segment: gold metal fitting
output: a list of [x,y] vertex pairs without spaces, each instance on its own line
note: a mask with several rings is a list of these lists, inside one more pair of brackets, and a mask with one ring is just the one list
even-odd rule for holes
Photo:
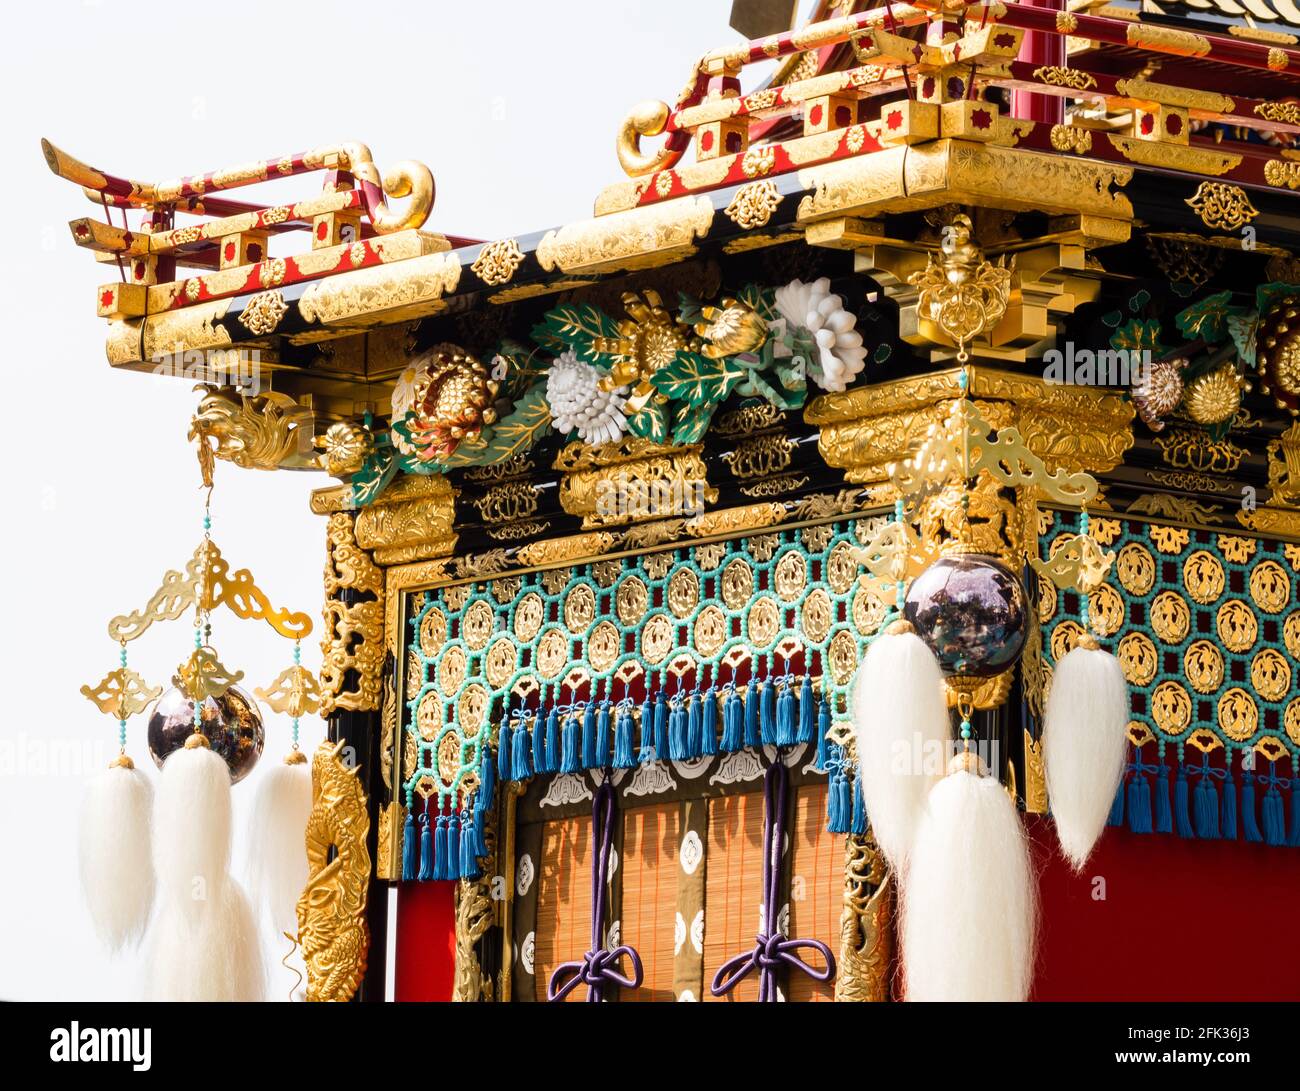
[[916,630],[912,623],[904,618],[898,618],[889,624],[884,631],[884,635],[892,635],[915,634]]
[[188,736],[184,744],[185,749],[210,748],[210,743],[206,736],[198,731],[194,731]]
[[1093,651],[1100,650],[1099,643],[1092,633],[1084,631],[1077,639],[1075,646]]
[[290,766],[302,764],[305,764],[307,759],[300,749],[294,748],[283,759],[285,764]]
[[109,764],[108,768],[112,769],[117,768],[134,769],[134,762],[126,753],[119,753]]
[[946,769],[949,775],[960,772],[966,772],[976,776],[988,776],[987,768],[977,752],[973,750],[965,749],[955,754],[950,760]]

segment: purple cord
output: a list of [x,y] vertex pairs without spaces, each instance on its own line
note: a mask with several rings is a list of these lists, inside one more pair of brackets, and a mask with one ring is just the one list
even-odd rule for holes
[[[759,971],[759,1002],[777,1002],[777,972],[783,963],[800,970],[819,982],[829,981],[835,972],[834,958],[827,945],[816,939],[788,939],[780,932],[777,902],[779,897],[780,861],[785,836],[784,827],[788,778],[788,770],[779,756],[769,767],[765,776],[764,851],[763,885],[764,895],[764,923],[752,949],[732,957],[720,966],[711,984],[711,995],[721,996],[729,992],[752,971]],[[810,948],[821,953],[826,963],[825,970],[818,970],[795,953],[799,948]]]
[[[547,998],[549,1002],[563,1001],[580,983],[588,986],[587,1002],[602,1002],[606,980],[628,988],[638,988],[643,982],[643,968],[638,952],[626,944],[611,950],[604,949],[608,868],[612,843],[614,791],[607,777],[597,790],[593,802],[592,835],[595,852],[592,862],[592,876],[591,947],[582,959],[563,963],[555,968],[548,983]],[[631,961],[633,972],[631,977],[624,976],[615,968],[625,954]]]

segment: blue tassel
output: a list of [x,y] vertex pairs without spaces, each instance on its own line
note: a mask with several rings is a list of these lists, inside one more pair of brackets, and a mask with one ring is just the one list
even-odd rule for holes
[[553,706],[547,716],[545,736],[545,771],[552,774],[560,770],[561,733],[558,709]]
[[1174,810],[1177,834],[1181,837],[1190,839],[1195,837],[1189,816],[1189,787],[1187,778],[1186,767],[1180,763],[1175,786],[1175,806]]
[[532,741],[532,768],[535,774],[544,774],[547,770],[545,739],[545,730],[546,714],[544,709],[539,708],[538,714],[531,731]]
[[685,760],[687,748],[686,731],[686,718],[684,710],[678,705],[674,705],[669,712],[669,757],[675,761]]
[[796,719],[795,700],[792,688],[788,684],[783,687],[776,701],[776,742],[778,746],[785,747],[793,746],[796,740]]
[[1152,832],[1152,823],[1150,789],[1146,776],[1140,772],[1135,772],[1128,785],[1128,795],[1127,800],[1129,829],[1136,834],[1147,834]]
[[768,681],[760,683],[758,700],[759,706],[759,721],[761,742],[765,746],[776,744],[775,685]]
[[420,817],[421,830],[420,837],[420,862],[417,877],[419,881],[428,881],[433,878],[434,858],[433,836],[429,816],[426,810]]
[[864,835],[867,831],[867,818],[865,808],[865,803],[861,789],[860,778],[854,776],[853,781],[852,814],[851,832],[856,835]]
[[747,685],[744,701],[744,747],[757,747],[760,743],[759,720],[759,701],[756,683],[752,682]]
[[1201,839],[1214,839],[1219,837],[1218,798],[1207,766],[1203,772],[1195,792],[1194,809],[1195,824],[1197,837]]
[[712,756],[718,752],[717,722],[717,697],[716,690],[711,686],[704,694],[701,704],[701,728],[699,752],[700,756]]
[[474,858],[484,857],[488,855],[488,846],[486,841],[484,816],[480,814],[474,817]]
[[476,878],[476,833],[474,824],[463,824],[458,863],[458,870],[461,878]]
[[837,774],[833,771],[828,778],[826,807],[827,815],[827,831],[833,833],[838,832],[839,821],[838,810],[838,795],[835,782]]
[[654,706],[652,701],[648,696],[641,706],[640,729],[640,743],[639,762],[644,763],[652,761],[654,757]]
[[800,744],[807,744],[812,742],[814,738],[816,721],[816,712],[814,694],[810,676],[805,675],[800,690],[798,724],[796,738],[796,742]]
[[852,819],[852,807],[849,780],[846,774],[841,772],[836,781],[837,808],[839,819],[839,827],[833,832],[842,833],[849,833]]
[[519,727],[515,728],[512,740],[511,779],[517,781],[526,780],[530,775],[529,761],[530,749],[530,743],[529,732],[526,723],[521,723]]
[[601,768],[604,764],[599,753],[597,725],[597,713],[595,705],[589,703],[584,711],[582,723],[582,767],[589,769]]
[[1291,847],[1300,847],[1300,777],[1293,775],[1291,779],[1291,829],[1287,844]]
[[1253,843],[1262,843],[1263,836],[1258,824],[1255,811],[1256,799],[1256,776],[1253,771],[1248,770],[1243,773],[1241,797],[1241,823],[1244,840]]
[[1123,826],[1123,821],[1124,802],[1125,792],[1125,786],[1122,781],[1115,795],[1107,821],[1107,826]]
[[420,845],[420,838],[416,828],[416,822],[414,810],[410,809],[407,814],[403,830],[403,862],[402,879],[408,881],[415,880],[417,876]]
[[434,857],[432,875],[433,880],[444,880],[448,878],[448,863],[447,859],[448,839],[447,821],[446,816],[439,815],[436,820],[436,826],[434,834]]
[[499,731],[497,756],[498,764],[498,775],[502,782],[510,782],[513,778],[511,764],[511,730],[508,717],[502,719]]
[[475,800],[475,809],[481,813],[492,806],[495,786],[495,770],[489,755],[485,754],[481,763],[480,774],[480,785]]
[[1286,843],[1285,815],[1283,803],[1275,778],[1270,778],[1270,782],[1262,802],[1262,810],[1264,841],[1271,846],[1280,846]]
[[740,749],[743,744],[742,730],[743,710],[741,700],[737,692],[733,688],[728,693],[724,701],[723,710],[723,722],[724,726],[721,744],[721,749],[725,752],[734,752]]
[[702,714],[700,697],[698,693],[692,692],[686,710],[687,722],[686,740],[688,758],[693,759],[700,757],[702,752]]
[[1160,761],[1156,784],[1154,806],[1154,826],[1155,832],[1164,834],[1171,833],[1173,828],[1168,772],[1168,768],[1162,757]]
[[561,773],[574,773],[580,769],[579,754],[578,722],[576,717],[570,713],[566,718],[560,733],[562,738],[562,750],[559,768]]
[[831,727],[831,721],[830,706],[828,701],[822,701],[818,721],[818,732],[815,768],[819,771],[826,771],[829,757],[829,734]]
[[657,694],[654,709],[654,746],[656,754],[659,760],[667,760],[670,756],[670,746],[668,726],[668,708],[665,695],[662,691]]
[[447,873],[445,877],[450,880],[459,879],[461,872],[461,841],[462,843],[460,820],[458,816],[450,816],[448,820],[447,845]]
[[1225,783],[1223,789],[1221,816],[1221,832],[1223,839],[1236,841],[1238,832],[1238,809],[1237,788],[1233,774],[1231,762],[1231,755],[1229,753],[1227,760]]
[[596,753],[599,766],[603,769],[609,767],[611,762],[611,725],[612,715],[610,701],[606,700],[602,705],[598,713],[596,729],[597,739]]
[[630,708],[624,708],[619,711],[616,721],[614,752],[613,764],[615,768],[626,769],[634,767],[636,763],[633,742],[634,723]]

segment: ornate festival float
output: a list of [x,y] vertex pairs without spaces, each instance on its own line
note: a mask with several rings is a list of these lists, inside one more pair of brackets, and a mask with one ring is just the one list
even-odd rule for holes
[[[642,101],[613,136],[625,178],[600,191],[590,220],[484,243],[430,231],[434,181],[418,162],[379,172],[365,146],[346,143],[154,185],[108,174],[45,144],[47,163],[95,206],[71,230],[109,274],[96,295],[111,367],[203,379],[190,431],[209,487],[216,461],[255,471],[312,466],[337,479],[312,493],[326,548],[320,678],[294,663],[254,693],[274,713],[327,716],[330,740],[308,763],[296,746],[261,788],[256,895],[306,957],[308,999],[383,998],[384,959],[367,956],[396,927],[398,998],[517,1001],[1009,999],[1128,995],[1286,995],[1295,959],[1237,950],[1187,966],[1186,951],[1236,927],[1189,902],[1228,888],[1246,916],[1300,897],[1290,853],[1300,846],[1300,430],[1299,9],[1285,0],[1031,3],[819,3],[792,18],[789,3],[735,5],[742,41],[703,55],[676,101]],[[122,755],[88,792],[84,869],[96,921],[113,943],[139,935],[158,887],[151,990],[161,998],[259,996],[254,949],[253,908],[228,872],[230,789],[264,748],[264,712],[210,645],[209,614],[223,605],[297,643],[313,629],[225,562],[206,525],[194,559],[108,629],[121,663],[86,694],[121,727]],[[194,647],[165,694],[127,666],[127,646],[155,623],[193,616]],[[233,192],[266,180],[324,181],[296,204],[265,207]],[[126,755],[137,712],[160,774],[150,823],[150,780]],[[194,876],[217,894],[187,897]],[[256,362],[260,390],[238,381]]]

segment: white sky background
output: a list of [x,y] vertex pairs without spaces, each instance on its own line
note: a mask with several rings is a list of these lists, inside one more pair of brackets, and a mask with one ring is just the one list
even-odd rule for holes
[[[91,932],[77,879],[76,820],[82,786],[114,753],[116,726],[77,691],[116,666],[117,650],[105,633],[109,617],[143,607],[166,569],[183,567],[201,536],[201,491],[186,428],[197,397],[186,380],[113,372],[104,359],[105,324],[95,317],[94,288],[116,276],[72,243],[67,221],[95,212],[76,187],[50,174],[38,146],[42,135],[83,161],[124,176],[156,181],[349,139],[368,143],[381,170],[400,158],[422,159],[434,173],[438,197],[426,228],[491,240],[587,217],[599,188],[623,178],[613,150],[618,124],[631,106],[646,97],[674,101],[695,58],[737,37],[726,25],[731,0],[586,0],[411,3],[263,2],[232,0],[205,6],[114,0],[49,0],[7,7],[2,89],[7,254],[0,267],[5,405],[0,430],[5,499],[0,548],[6,704],[0,726],[0,999],[124,999],[132,997],[138,956],[107,957]],[[249,567],[273,600],[319,616],[324,526],[306,506],[310,490],[330,482],[324,475],[244,471],[218,463],[213,535],[233,567]],[[289,663],[290,645],[265,626],[220,611],[213,637],[225,663],[263,686]],[[155,627],[131,647],[132,664],[153,684],[165,684],[193,641],[183,620]],[[252,783],[288,747],[289,721],[266,711],[269,741],[259,769],[236,788],[235,871],[241,874]],[[306,198],[318,189],[322,176],[310,175],[261,190],[276,201]],[[129,723],[128,751],[152,774],[141,716]],[[312,749],[324,732],[315,718],[303,721],[303,748]],[[319,630],[304,645],[304,661],[315,670],[320,664]],[[289,991],[275,966],[273,996]]]

